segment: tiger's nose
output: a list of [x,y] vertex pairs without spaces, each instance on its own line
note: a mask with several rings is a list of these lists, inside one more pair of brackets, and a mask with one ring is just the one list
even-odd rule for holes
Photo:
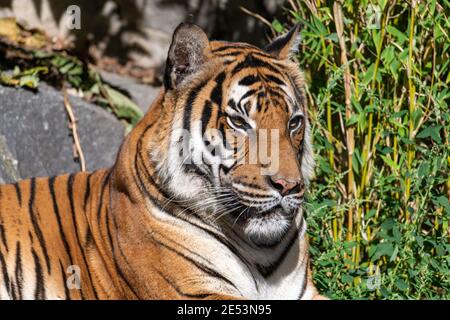
[[280,192],[282,196],[299,193],[301,190],[302,186],[302,182],[300,181],[292,181],[281,178],[275,177],[270,177],[269,181],[272,187]]

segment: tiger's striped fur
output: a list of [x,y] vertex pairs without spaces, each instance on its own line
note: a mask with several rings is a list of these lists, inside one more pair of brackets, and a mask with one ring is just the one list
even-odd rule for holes
[[[301,205],[303,194],[312,175],[313,163],[302,74],[289,56],[297,37],[298,26],[263,50],[247,44],[209,41],[203,31],[194,25],[182,24],[175,32],[167,63],[164,88],[146,116],[126,138],[111,169],[46,178],[36,178],[0,187],[0,299],[314,299],[321,298],[311,280],[305,222]],[[226,133],[219,140],[217,134],[229,129],[244,137],[257,128],[280,130],[279,150],[282,157],[274,181],[296,181],[296,189],[282,196],[279,182],[271,182],[259,172],[267,163],[239,164],[234,157],[218,164],[208,162],[215,156],[206,145],[215,145],[221,153],[235,153],[235,146],[226,146]],[[182,152],[181,145],[185,142],[177,131],[184,128],[192,134],[187,154]],[[207,159],[201,163],[184,161],[196,153]],[[218,129],[206,135],[207,142],[197,140],[210,128]],[[297,114],[298,126],[293,126],[293,115]]]

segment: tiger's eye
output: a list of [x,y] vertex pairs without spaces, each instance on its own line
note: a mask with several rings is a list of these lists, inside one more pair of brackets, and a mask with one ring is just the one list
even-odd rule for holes
[[303,116],[299,115],[296,116],[290,120],[289,125],[289,130],[293,131],[298,129],[302,124],[303,120]]
[[239,117],[231,117],[230,120],[233,124],[235,126],[239,128],[245,129],[249,127],[248,126],[246,122],[243,118]]

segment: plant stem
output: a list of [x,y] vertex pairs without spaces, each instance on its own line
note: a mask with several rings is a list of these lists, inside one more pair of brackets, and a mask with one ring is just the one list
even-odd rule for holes
[[[410,28],[409,33],[409,47],[407,69],[408,82],[409,96],[409,139],[413,140],[414,125],[413,116],[415,109],[415,95],[416,89],[413,80],[413,60],[414,38],[415,17],[416,9],[416,2],[417,1],[413,0],[411,4]],[[411,171],[415,152],[413,146],[410,144],[408,144],[407,150],[407,168],[408,172],[406,176],[405,187],[405,197],[404,201],[405,205],[405,220],[409,222],[410,216],[408,206],[410,195],[411,183],[411,179],[409,175]]]

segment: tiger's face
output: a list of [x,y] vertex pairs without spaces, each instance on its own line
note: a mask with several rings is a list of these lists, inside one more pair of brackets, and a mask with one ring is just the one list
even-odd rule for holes
[[175,100],[174,118],[164,173],[170,193],[179,199],[192,201],[190,208],[201,214],[205,220],[232,229],[254,245],[273,245],[281,240],[296,217],[300,214],[305,191],[312,174],[313,164],[302,76],[297,65],[289,57],[297,37],[298,27],[294,28],[285,36],[278,39],[264,50],[246,44],[209,41],[198,27],[191,25],[182,25],[175,33],[168,59],[165,82],[168,94]]

